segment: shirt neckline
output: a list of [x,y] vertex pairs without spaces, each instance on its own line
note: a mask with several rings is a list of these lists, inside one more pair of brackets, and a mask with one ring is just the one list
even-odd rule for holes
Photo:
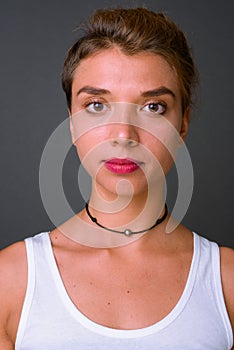
[[51,243],[49,232],[48,232],[43,235],[43,239],[49,266],[55,282],[56,288],[64,305],[71,315],[83,326],[93,332],[103,335],[118,338],[134,338],[149,335],[158,332],[169,325],[171,323],[179,316],[187,303],[192,291],[195,281],[200,254],[199,236],[193,232],[193,255],[188,277],[186,283],[185,287],[180,298],[174,308],[162,319],[152,325],[143,328],[130,330],[115,329],[104,326],[93,321],[83,314],[75,305],[70,298],[66,290],[59,271],[57,265]]

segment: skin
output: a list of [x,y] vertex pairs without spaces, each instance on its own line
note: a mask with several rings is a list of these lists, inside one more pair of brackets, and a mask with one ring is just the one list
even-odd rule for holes
[[[181,224],[169,235],[165,233],[168,218],[163,223],[133,243],[122,247],[107,249],[97,249],[82,245],[64,236],[58,228],[50,233],[54,253],[59,270],[67,291],[73,302],[87,317],[100,324],[114,328],[131,329],[146,327],[164,318],[176,305],[184,289],[190,268],[193,252],[192,233]],[[133,56],[126,56],[117,49],[110,49],[83,60],[76,70],[72,90],[72,102],[71,115],[77,114],[88,100],[96,99],[97,95],[84,92],[77,95],[78,91],[85,86],[92,86],[107,90],[111,93],[97,96],[104,102],[124,102],[145,105],[150,102],[158,103],[164,101],[167,105],[167,111],[164,115],[178,131],[184,140],[188,129],[189,109],[182,116],[180,90],[174,71],[161,57],[150,54],[144,54]],[[27,263],[24,242],[19,242],[0,252],[0,309],[0,349],[13,350],[27,283]],[[157,139],[144,130],[135,126],[126,124],[108,125],[101,125],[77,139],[74,121],[71,117],[71,128],[73,141],[82,160],[95,147],[104,141],[111,144],[107,147],[120,147],[125,150],[132,150],[126,140],[132,139],[136,148],[142,143],[160,161],[163,171],[167,173],[173,161],[166,149],[160,145]],[[133,218],[138,214],[137,206],[146,200],[147,180],[143,172],[140,170],[128,176],[135,190],[130,204],[117,215],[108,215],[97,208],[92,209],[92,213],[107,226],[113,227],[119,222],[126,223],[129,218]],[[233,276],[234,262],[234,251],[229,248],[221,248],[221,270],[224,296],[231,322],[234,326],[234,280]],[[91,199],[94,203],[99,194],[108,201],[116,197],[116,185],[122,176],[116,176],[102,166],[95,179],[96,189],[92,189]],[[164,85],[172,91],[175,97],[168,94],[142,99],[142,92],[154,89]],[[78,214],[80,218],[88,222],[87,214],[83,211]],[[100,167],[100,159],[94,159],[95,167]],[[155,219],[155,211],[149,214]],[[124,192],[123,196],[129,195]]]
[[[187,132],[189,117],[189,109],[182,115],[180,89],[174,71],[162,57],[149,54],[141,54],[129,57],[124,55],[117,49],[113,49],[92,56],[82,61],[76,70],[72,87],[71,128],[72,137],[81,161],[86,161],[86,165],[94,179],[95,183],[91,196],[90,202],[98,203],[101,196],[108,201],[114,200],[116,196],[116,185],[122,179],[128,179],[134,189],[133,199],[127,209],[115,216],[107,216],[100,213],[92,212],[110,227],[115,226],[116,222],[126,222],[125,218],[135,218],[145,202],[150,177],[155,177],[156,171],[151,172],[147,180],[141,170],[127,176],[114,176],[102,165],[101,160],[106,159],[105,152],[118,156],[124,154],[131,158],[137,158],[142,161],[144,157],[141,152],[139,145],[143,145],[160,163],[163,173],[167,173],[173,164],[173,160],[167,150],[154,135],[150,134],[148,130],[152,130],[158,122],[159,113],[147,112],[148,114],[145,118],[145,128],[141,128],[135,125],[128,124],[129,115],[123,113],[120,117],[122,123],[99,125],[79,136],[77,130],[80,124],[79,112],[89,103],[97,102],[106,105],[111,102],[142,105],[146,111],[150,102],[162,111],[162,105],[166,104],[166,110],[164,116],[180,134],[183,140]],[[145,98],[144,94],[149,91],[158,90],[163,87],[174,94],[162,92],[159,96],[153,95]],[[165,140],[169,139],[169,131],[164,127],[159,126],[158,132]],[[104,150],[91,155],[89,161],[87,154],[97,146],[104,143]],[[99,94],[93,94],[87,89],[83,89],[88,86],[101,90]],[[148,211],[155,222],[155,198],[154,204]],[[145,164],[144,169],[147,173],[151,164]],[[132,140],[134,145],[129,145],[123,140]],[[162,186],[159,178],[159,184],[157,188],[157,194]],[[95,125],[95,118],[99,117],[93,113],[94,122],[91,126]],[[99,169],[95,178],[95,169]],[[93,111],[93,105],[88,106]],[[150,226],[146,222],[144,227]],[[108,92],[102,93],[103,89]]]

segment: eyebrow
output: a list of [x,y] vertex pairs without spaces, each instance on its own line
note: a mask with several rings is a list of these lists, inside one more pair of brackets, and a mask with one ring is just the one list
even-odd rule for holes
[[[159,96],[167,94],[171,95],[175,100],[176,96],[175,93],[171,90],[164,86],[161,86],[161,87],[146,91],[142,92],[141,96],[144,97],[152,97]],[[86,93],[92,95],[101,95],[110,94],[112,93],[108,90],[96,87],[89,86],[85,86],[78,90],[77,95],[77,96],[81,93]]]
[[108,94],[112,93],[108,90],[100,88],[89,86],[86,86],[82,87],[82,88],[78,90],[77,95],[77,96],[81,93],[85,93],[93,95],[101,95]]
[[174,92],[166,87],[162,86],[161,87],[151,90],[143,92],[141,95],[144,97],[152,97],[159,96],[167,94],[171,95],[175,100],[176,96]]

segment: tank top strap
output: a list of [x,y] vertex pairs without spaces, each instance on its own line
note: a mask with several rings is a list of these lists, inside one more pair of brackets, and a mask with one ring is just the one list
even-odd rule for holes
[[204,237],[195,234],[200,243],[200,261],[197,276],[197,284],[200,288],[202,284],[206,283],[207,291],[209,291],[209,300],[212,301],[222,322],[227,335],[228,343],[231,349],[233,342],[233,333],[224,298],[221,276],[220,255],[220,249],[217,243],[209,240]]
[[233,343],[233,334],[231,325],[226,306],[223,291],[221,276],[220,255],[220,249],[217,243],[213,242],[210,242],[211,246],[211,251],[212,269],[213,271],[215,288],[214,289],[216,296],[217,306],[221,317],[228,336],[228,341],[230,345],[230,347]]
[[36,261],[39,258],[42,262],[43,258],[43,254],[41,254],[43,250],[43,242],[48,236],[49,232],[43,232],[33,237],[29,237],[24,240],[26,248],[27,260],[27,266],[28,272],[26,293],[21,314],[20,320],[17,332],[16,340],[15,345],[15,350],[19,350],[21,348],[21,344],[23,339],[30,310],[34,296],[36,281],[36,266],[40,266],[40,264],[37,264]]

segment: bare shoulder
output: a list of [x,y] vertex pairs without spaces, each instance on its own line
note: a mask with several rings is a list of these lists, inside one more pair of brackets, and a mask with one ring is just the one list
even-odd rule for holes
[[4,282],[4,285],[12,284],[12,278],[17,279],[17,280],[22,277],[22,275],[26,272],[27,268],[27,263],[26,250],[25,243],[21,241],[14,244],[0,251],[0,276],[1,282]]
[[224,295],[230,319],[234,330],[234,249],[225,247],[221,247],[220,249],[221,265],[221,273],[223,288]]
[[0,307],[1,311],[0,316],[0,346],[1,349],[4,344],[4,349],[11,349],[10,344],[14,342],[25,294],[27,286],[27,261],[25,243],[23,242],[18,242],[0,251]]

